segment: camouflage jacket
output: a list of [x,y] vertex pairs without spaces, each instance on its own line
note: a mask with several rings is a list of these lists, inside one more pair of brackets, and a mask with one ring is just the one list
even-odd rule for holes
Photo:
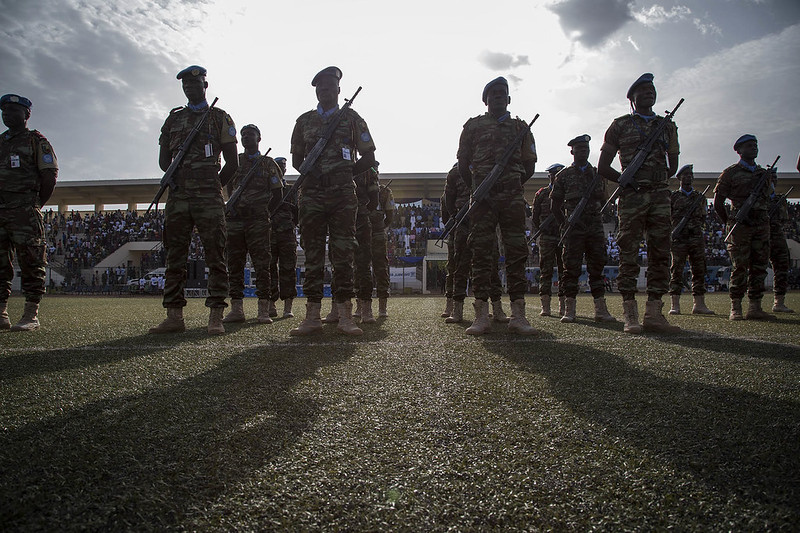
[[14,135],[7,131],[0,135],[0,207],[16,207],[38,205],[38,193],[40,189],[41,178],[40,171],[47,169],[58,169],[55,153],[47,139],[39,131],[26,129]]
[[387,186],[383,185],[379,185],[379,199],[377,209],[369,214],[372,224],[373,233],[378,233],[385,230],[391,222],[396,208],[391,189]]
[[785,198],[781,198],[779,194],[771,193],[769,201],[769,210],[771,211],[775,208],[770,220],[771,225],[777,225],[782,227],[785,223],[789,221],[788,206],[787,200]]
[[[564,206],[566,216],[568,217],[580,201],[596,174],[596,168],[588,164],[583,171],[573,163],[557,173],[550,196],[553,199],[562,201]],[[600,180],[596,185],[582,214],[581,220],[585,221],[594,219],[601,220],[600,211],[604,203],[604,183]]]
[[377,207],[379,192],[378,175],[372,168],[353,177],[356,187],[356,193],[358,201],[358,213],[366,211],[368,204],[372,203]]
[[[681,221],[691,207],[697,202],[702,192],[694,189],[687,195],[680,187],[679,189],[671,193],[670,204],[671,202],[671,223],[673,228]],[[695,208],[683,229],[682,234],[696,234],[701,233],[707,214],[707,203],[700,199],[700,204]]]
[[[602,150],[618,154],[623,171],[635,156],[640,145],[644,143],[652,131],[664,117],[656,114],[654,119],[647,120],[636,114],[628,114],[615,119],[606,131]],[[668,154],[679,155],[679,148],[677,126],[671,121],[654,145],[635,177],[637,186],[652,187],[667,187],[667,172],[668,162],[666,157]]]
[[[549,185],[539,189],[534,196],[531,219],[535,229],[534,231],[538,230],[551,213],[551,209],[550,194],[553,188]],[[548,227],[544,228],[541,235],[548,237],[558,237],[559,233],[559,225],[556,223],[550,223]]]
[[257,161],[259,167],[254,170],[246,188],[240,197],[236,209],[240,210],[267,209],[272,195],[277,194],[282,190],[282,173],[276,162],[270,156],[262,157],[259,152],[251,158],[245,152],[238,155],[239,167],[231,180],[226,186],[226,192],[230,197]]
[[453,167],[447,175],[444,195],[444,199],[450,211],[450,216],[455,216],[462,207],[469,202],[471,193],[470,190],[461,178],[457,167]]
[[[718,178],[715,188],[715,196],[719,195],[730,200],[732,204],[731,217],[735,217],[739,210],[761,178],[766,169],[757,165],[754,172],[737,163],[725,169]],[[768,184],[762,190],[760,195],[749,212],[748,219],[752,222],[763,223],[768,221],[769,197],[772,191]]]

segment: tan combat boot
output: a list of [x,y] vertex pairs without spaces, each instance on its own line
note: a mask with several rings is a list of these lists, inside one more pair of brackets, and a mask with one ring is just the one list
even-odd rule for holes
[[566,297],[564,296],[559,296],[559,316],[563,317],[566,311],[566,302],[565,304]]
[[795,311],[785,305],[785,295],[774,295],[774,304],[772,308],[772,312],[783,313],[794,313]]
[[572,323],[575,321],[576,311],[576,298],[570,297],[565,297],[565,311],[563,316],[561,317],[560,322],[565,323]]
[[664,316],[662,310],[664,303],[660,300],[647,300],[644,317],[642,323],[642,328],[648,331],[660,333],[677,333],[681,331],[681,328],[670,324]]
[[388,317],[388,313],[387,308],[388,298],[384,297],[380,298],[379,299],[379,312],[378,317],[380,318],[384,318]]
[[594,298],[594,305],[595,309],[594,320],[597,322],[617,322],[617,319],[612,315],[608,312],[606,301],[604,297]]
[[360,318],[362,313],[362,300],[358,299],[356,299],[356,308],[354,312],[352,312],[352,317],[355,318]]
[[156,326],[149,329],[149,333],[153,334],[170,333],[178,333],[186,331],[183,315],[183,307],[178,307],[176,308],[167,308],[167,318]]
[[258,323],[265,324],[271,324],[274,322],[270,316],[270,307],[271,303],[274,307],[274,302],[270,300],[262,299],[258,299],[258,314],[256,319]]
[[680,304],[680,294],[671,294],[671,308],[667,314],[674,315],[681,315]]
[[331,310],[327,316],[321,321],[324,323],[337,323],[339,320],[339,310],[334,298],[331,298]]
[[733,321],[744,320],[742,305],[742,298],[731,298],[731,309],[729,317],[729,320]]
[[9,317],[7,310],[7,302],[2,302],[0,305],[0,330],[5,329],[10,329],[11,325]]
[[358,327],[353,320],[352,311],[352,300],[347,300],[344,302],[338,303],[339,318],[337,328],[337,330],[347,335],[358,336],[363,334],[363,330]]
[[699,314],[712,315],[716,313],[707,307],[704,301],[704,295],[693,295],[693,303],[692,314]]
[[551,295],[542,295],[541,298],[542,311],[540,312],[540,316],[551,316]]
[[630,334],[642,334],[642,327],[639,323],[638,308],[638,302],[634,299],[632,300],[624,300],[623,303],[624,326],[623,331]]
[[283,318],[293,318],[294,316],[292,309],[293,305],[293,298],[289,298],[285,300],[284,299],[284,303]]
[[269,300],[268,316],[272,318],[278,317],[277,316],[276,301],[272,300]]
[[511,317],[508,326],[508,331],[514,333],[522,335],[534,335],[538,334],[538,331],[532,327],[526,318],[525,307],[525,301],[523,298],[519,298],[511,302]]
[[303,321],[295,328],[290,331],[290,336],[303,336],[322,331],[322,322],[320,318],[321,302],[307,302],[306,307],[306,315]]
[[243,299],[231,299],[231,308],[227,315],[222,319],[223,323],[232,323],[245,322],[246,318],[245,317],[243,306]]
[[372,300],[361,300],[361,323],[366,324],[376,323],[376,320],[373,314],[372,307]]
[[496,301],[492,301],[492,309],[493,321],[501,323],[507,323],[511,320],[509,318],[505,313],[502,307],[502,300],[498,300]]
[[223,322],[224,307],[214,307],[210,308],[209,319],[207,329],[207,333],[211,335],[221,335],[225,333]]
[[11,331],[33,331],[39,329],[38,310],[39,304],[35,302],[25,302],[23,315],[19,321],[11,327]]
[[450,317],[452,315],[453,307],[453,302],[454,302],[452,298],[447,298],[446,301],[446,305],[444,310],[441,314],[441,317],[444,318]]
[[463,300],[461,301],[453,301],[453,306],[452,311],[450,316],[446,318],[445,323],[460,323],[463,319],[463,308],[464,304]]
[[768,313],[763,310],[761,304],[761,298],[755,299],[749,298],[749,304],[748,309],[745,315],[745,320],[774,320],[778,318],[773,315]]
[[487,301],[476,299],[473,304],[475,314],[475,318],[471,326],[465,330],[466,334],[473,335],[481,335],[490,331],[490,324],[488,316],[489,305]]

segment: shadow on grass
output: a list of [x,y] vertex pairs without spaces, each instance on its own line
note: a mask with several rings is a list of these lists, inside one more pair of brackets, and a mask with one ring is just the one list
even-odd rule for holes
[[[734,388],[661,377],[632,365],[622,357],[587,346],[558,343],[534,354],[524,345],[487,345],[487,349],[517,364],[523,369],[546,378],[554,395],[580,417],[597,424],[630,445],[668,462],[672,467],[706,483],[719,493],[761,505],[761,510],[768,509],[773,525],[800,524],[800,403],[768,397],[768,389],[763,396]],[[660,488],[665,493],[684,490],[676,486]],[[722,341],[705,339],[702,348]]]
[[800,347],[778,344],[784,339],[775,336],[773,342],[769,342],[731,337],[707,332],[699,332],[685,329],[678,335],[667,334],[659,336],[660,341],[671,344],[726,354],[734,354],[746,357],[764,358],[800,362]]
[[294,391],[299,382],[312,379],[321,367],[341,363],[354,354],[353,348],[344,343],[335,350],[302,350],[302,346],[258,347],[232,355],[210,371],[165,387],[126,397],[106,399],[21,428],[0,433],[0,470],[4,479],[0,491],[0,521],[6,530],[120,530],[158,530],[176,528],[187,516],[202,517],[215,500],[253,477],[259,469],[273,460],[313,425],[324,403]]

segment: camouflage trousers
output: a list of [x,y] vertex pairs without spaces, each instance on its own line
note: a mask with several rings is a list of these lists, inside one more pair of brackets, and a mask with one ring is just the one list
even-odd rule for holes
[[372,268],[374,284],[376,287],[378,298],[387,298],[390,294],[390,275],[387,251],[387,238],[385,230],[381,226],[381,230],[377,231],[373,228],[371,243],[372,257]]
[[468,245],[468,238],[471,230],[463,223],[453,232],[452,239],[452,261],[448,260],[448,269],[451,268],[450,264],[452,263],[452,296],[455,301],[463,301],[466,297],[467,288],[470,278],[472,254],[472,250]]
[[702,233],[689,235],[684,232],[672,241],[671,248],[670,288],[669,293],[675,295],[681,294],[683,287],[684,267],[688,257],[692,275],[692,295],[697,296],[706,294],[706,285],[705,281],[706,269],[705,242]]
[[[761,299],[765,291],[765,282],[769,260],[770,246],[770,234],[769,225],[766,221],[762,223],[750,226],[739,224],[731,237],[727,247],[732,265],[729,291],[732,299],[742,299],[746,291],[749,298],[755,300]],[[733,222],[730,218],[726,231],[730,232]]]
[[251,262],[256,274],[256,294],[259,299],[268,299],[270,289],[270,274],[271,252],[270,241],[271,225],[268,211],[262,209],[260,213],[248,213],[240,210],[235,217],[226,218],[227,234],[226,252],[229,277],[229,294],[231,299],[241,299],[244,295],[244,272],[248,251],[251,258]]
[[785,234],[781,225],[770,224],[770,262],[774,271],[773,290],[774,294],[779,295],[785,295],[788,288],[788,274],[790,266],[790,254]]
[[564,245],[563,256],[564,272],[563,281],[565,297],[575,298],[579,290],[579,278],[581,274],[584,255],[585,255],[590,290],[593,297],[598,298],[603,297],[605,293],[605,285],[603,277],[603,271],[606,261],[605,236],[601,221],[597,219],[596,223],[590,223],[588,228],[582,227],[580,223],[571,231]]
[[453,298],[453,289],[454,285],[453,281],[455,266],[455,256],[454,235],[451,233],[447,240],[448,253],[448,257],[445,269],[446,273],[445,288],[445,294],[446,298]]
[[305,252],[305,277],[303,289],[309,302],[321,302],[323,296],[326,236],[330,235],[328,243],[333,271],[334,298],[338,303],[354,298],[353,269],[354,251],[356,246],[355,235],[355,224],[357,205],[355,189],[329,191],[315,190],[311,193],[304,191],[299,202],[299,219],[302,245]]
[[205,302],[206,307],[227,307],[225,300],[228,294],[228,274],[225,261],[226,229],[223,200],[221,196],[213,198],[202,198],[182,199],[170,195],[165,208],[164,245],[166,256],[165,286],[162,305],[166,308],[184,307],[187,303],[184,294],[187,275],[187,260],[193,228],[196,227],[204,248],[206,265],[209,269],[207,289],[209,294]]
[[642,239],[646,239],[648,258],[648,265],[646,277],[647,283],[646,292],[651,296],[661,297],[669,291],[669,258],[671,225],[670,218],[671,210],[668,190],[649,191],[642,189],[635,191],[628,186],[620,195],[618,207],[619,229],[617,238],[620,254],[620,264],[617,285],[623,296],[635,294],[637,290],[637,280],[640,269],[638,262],[639,247]]
[[40,209],[33,206],[13,208],[0,208],[0,302],[7,302],[11,292],[12,279],[14,275],[13,260],[15,253],[20,267],[21,288],[27,302],[39,303],[45,291],[46,267],[46,254],[43,219]]
[[297,296],[296,282],[297,254],[297,245],[295,227],[292,220],[285,217],[272,219],[273,225],[270,240],[271,251],[270,274],[270,284],[269,299],[274,301],[292,299]]
[[372,260],[372,227],[368,211],[364,207],[357,212],[355,235],[357,245],[354,255],[355,270],[354,275],[354,284],[357,298],[363,300],[371,300],[372,296],[373,286],[371,266]]
[[527,281],[525,277],[525,265],[528,255],[528,248],[525,236],[525,204],[522,193],[500,192],[478,204],[470,216],[470,233],[468,239],[468,246],[472,252],[471,262],[473,281],[473,289],[476,299],[487,300],[491,297],[493,276],[497,274],[496,252],[497,248],[497,229],[499,225],[505,251],[506,269],[508,293],[512,301],[524,297],[527,290]]
[[558,245],[558,238],[540,237],[538,241],[539,253],[540,279],[539,295],[551,295],[552,291],[552,281],[553,267],[557,268],[558,290],[558,296],[564,296],[564,277],[563,248]]

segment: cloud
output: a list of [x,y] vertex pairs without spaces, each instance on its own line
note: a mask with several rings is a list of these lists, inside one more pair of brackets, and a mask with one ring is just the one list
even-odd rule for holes
[[530,65],[529,56],[525,55],[516,55],[485,50],[479,55],[479,60],[483,65],[492,70],[499,71],[504,71],[521,66]]
[[569,38],[588,47],[595,47],[601,45],[619,29],[634,18],[632,12],[633,0],[564,0],[549,6],[549,9],[558,16],[562,28]]
[[633,17],[639,22],[647,26],[656,26],[667,22],[684,20],[692,14],[691,9],[685,6],[674,6],[668,10],[659,4],[655,4],[649,8],[636,11],[632,13]]

